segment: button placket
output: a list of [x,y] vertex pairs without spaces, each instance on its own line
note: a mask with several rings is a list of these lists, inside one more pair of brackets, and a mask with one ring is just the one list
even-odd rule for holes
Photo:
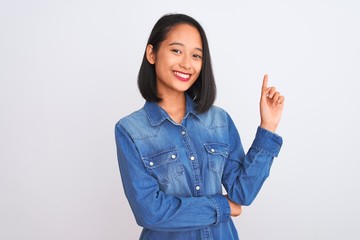
[[200,196],[204,195],[202,184],[203,180],[202,179],[200,166],[198,160],[197,161],[196,151],[187,131],[184,126],[182,126],[179,132],[181,135],[182,140],[184,141],[184,145],[186,148],[187,155],[192,170],[193,178],[192,180],[194,185],[193,191],[194,189],[194,196]]

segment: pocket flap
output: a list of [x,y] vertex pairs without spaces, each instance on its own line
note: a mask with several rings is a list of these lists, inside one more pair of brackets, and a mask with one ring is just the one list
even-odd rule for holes
[[204,145],[208,153],[214,155],[221,155],[226,158],[229,156],[229,145],[220,143],[205,143]]
[[142,158],[143,161],[146,167],[150,169],[153,169],[164,164],[166,164],[177,160],[178,158],[178,153],[176,148],[172,148],[172,149],[165,150],[158,152],[150,154]]

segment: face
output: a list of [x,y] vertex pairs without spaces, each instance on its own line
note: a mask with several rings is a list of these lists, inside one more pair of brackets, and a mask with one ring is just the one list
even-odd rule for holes
[[179,24],[170,30],[165,40],[160,44],[157,52],[155,53],[151,45],[148,45],[147,50],[147,59],[151,64],[155,64],[155,68],[157,81],[157,91],[160,98],[163,98],[169,95],[176,94],[182,94],[191,87],[198,77],[201,71],[203,54],[201,37],[197,29],[191,25],[183,24]]

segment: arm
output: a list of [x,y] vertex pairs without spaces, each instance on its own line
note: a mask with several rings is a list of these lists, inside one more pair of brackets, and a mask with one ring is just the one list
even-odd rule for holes
[[260,190],[269,173],[273,160],[279,153],[282,143],[282,138],[274,133],[280,120],[283,108],[284,98],[274,87],[267,87],[268,76],[264,75],[260,104],[261,124],[257,131],[254,141],[247,154],[245,156],[242,146],[239,135],[230,117],[229,117],[229,132],[231,147],[230,152],[230,156],[225,166],[223,177],[223,184],[228,193],[229,198],[236,203],[244,205],[250,205]]
[[138,224],[146,228],[161,231],[180,231],[200,229],[207,225],[216,224],[228,221],[230,216],[230,208],[226,197],[221,195],[197,197],[177,197],[164,194],[159,188],[157,181],[148,173],[140,158],[134,142],[124,128],[119,124],[117,124],[115,130],[117,148],[118,160],[122,180],[125,193]]
[[243,150],[239,136],[234,126],[233,125],[231,132],[231,139],[232,146],[230,150],[230,155],[226,163],[222,180],[224,186],[228,194],[228,197],[234,202],[243,205],[250,205],[257,195],[268,175],[274,158],[277,156],[282,144],[282,138],[275,134],[260,127],[258,127],[256,135],[252,145],[246,155]]

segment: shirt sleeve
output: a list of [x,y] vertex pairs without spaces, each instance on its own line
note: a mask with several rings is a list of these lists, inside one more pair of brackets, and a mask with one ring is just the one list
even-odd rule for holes
[[117,153],[123,188],[137,222],[142,227],[158,231],[185,231],[199,229],[209,225],[214,225],[229,221],[230,215],[230,208],[226,197],[221,195],[217,195],[197,197],[181,197],[171,196],[166,194],[160,190],[157,180],[150,175],[143,164],[134,142],[123,126],[118,122],[115,127],[115,136],[117,149]]
[[269,175],[271,166],[274,158],[277,157],[283,142],[280,136],[258,126],[254,140],[248,152],[245,155],[238,132],[230,116],[228,116],[229,122],[229,132],[230,152],[229,157],[225,165],[222,180],[223,185],[227,192],[230,199],[235,202],[242,205],[250,205],[257,195],[266,179]]

